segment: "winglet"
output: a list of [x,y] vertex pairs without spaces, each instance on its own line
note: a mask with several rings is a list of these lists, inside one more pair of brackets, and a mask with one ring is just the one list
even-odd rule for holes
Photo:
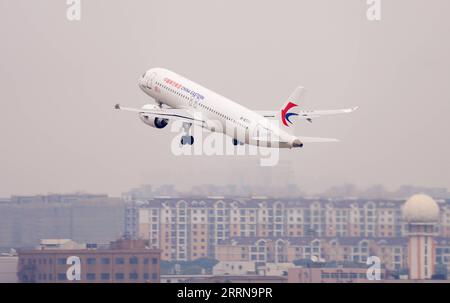
[[114,109],[119,110],[121,109],[120,104],[116,104],[114,107]]

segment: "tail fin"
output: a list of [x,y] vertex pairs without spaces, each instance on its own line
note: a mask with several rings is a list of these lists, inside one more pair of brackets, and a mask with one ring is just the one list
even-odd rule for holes
[[305,92],[305,91],[304,87],[299,86],[301,87],[297,87],[294,91],[289,97],[281,109],[280,112],[281,121],[284,126],[288,127],[290,126],[288,125],[294,123],[289,119],[293,116],[298,116],[298,113],[292,112],[291,109],[298,106],[300,103],[301,99]]

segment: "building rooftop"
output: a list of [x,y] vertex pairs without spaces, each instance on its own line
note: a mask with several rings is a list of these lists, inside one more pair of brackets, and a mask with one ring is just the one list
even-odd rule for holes
[[218,243],[220,245],[254,245],[258,241],[263,240],[272,242],[281,241],[287,241],[291,245],[296,245],[303,246],[310,245],[314,241],[324,241],[329,242],[334,241],[340,245],[344,245],[353,246],[358,244],[363,241],[374,241],[381,245],[398,246],[404,246],[408,243],[408,239],[404,237],[390,238],[357,237],[232,237],[227,240],[219,240]]
[[19,253],[31,253],[29,252],[38,253],[45,253],[50,251],[63,252],[68,252],[73,251],[82,252],[105,251],[111,250],[118,251],[143,251],[148,250],[155,251],[159,251],[159,249],[155,249],[148,247],[148,240],[137,239],[139,240],[131,239],[121,239],[111,242],[108,244],[81,244],[69,239],[42,239],[40,246],[31,248],[26,248],[18,249]]
[[257,208],[262,207],[273,208],[278,205],[285,208],[298,207],[309,207],[317,205],[321,208],[325,208],[328,206],[335,208],[367,207],[383,208],[400,208],[404,200],[402,199],[339,199],[317,198],[284,198],[280,199],[274,198],[266,198],[262,199],[248,198],[213,197],[182,198],[170,197],[160,197],[149,199],[138,199],[135,202],[137,206],[153,208],[174,207],[205,208],[217,208],[222,202],[224,207],[251,208]]

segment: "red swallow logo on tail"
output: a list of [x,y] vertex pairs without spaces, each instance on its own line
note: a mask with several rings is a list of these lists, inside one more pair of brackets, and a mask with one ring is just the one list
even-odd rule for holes
[[290,119],[291,116],[298,116],[298,114],[296,113],[290,113],[289,110],[293,108],[298,106],[298,105],[291,102],[290,101],[282,111],[281,109],[281,114],[282,122],[285,126],[289,127],[288,122],[291,124],[293,123]]

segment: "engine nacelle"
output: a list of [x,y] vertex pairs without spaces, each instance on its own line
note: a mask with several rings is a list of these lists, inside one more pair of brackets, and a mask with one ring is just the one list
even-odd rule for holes
[[166,127],[168,125],[169,121],[169,119],[161,118],[153,115],[147,114],[141,114],[141,120],[146,124],[150,126],[158,129],[162,129]]
[[[141,113],[140,116],[141,120],[146,124],[150,126],[158,129],[162,129],[166,127],[169,123],[169,119],[159,117],[156,115]],[[157,105],[151,104],[147,104],[142,107],[142,110],[147,110],[156,111],[160,109]]]

